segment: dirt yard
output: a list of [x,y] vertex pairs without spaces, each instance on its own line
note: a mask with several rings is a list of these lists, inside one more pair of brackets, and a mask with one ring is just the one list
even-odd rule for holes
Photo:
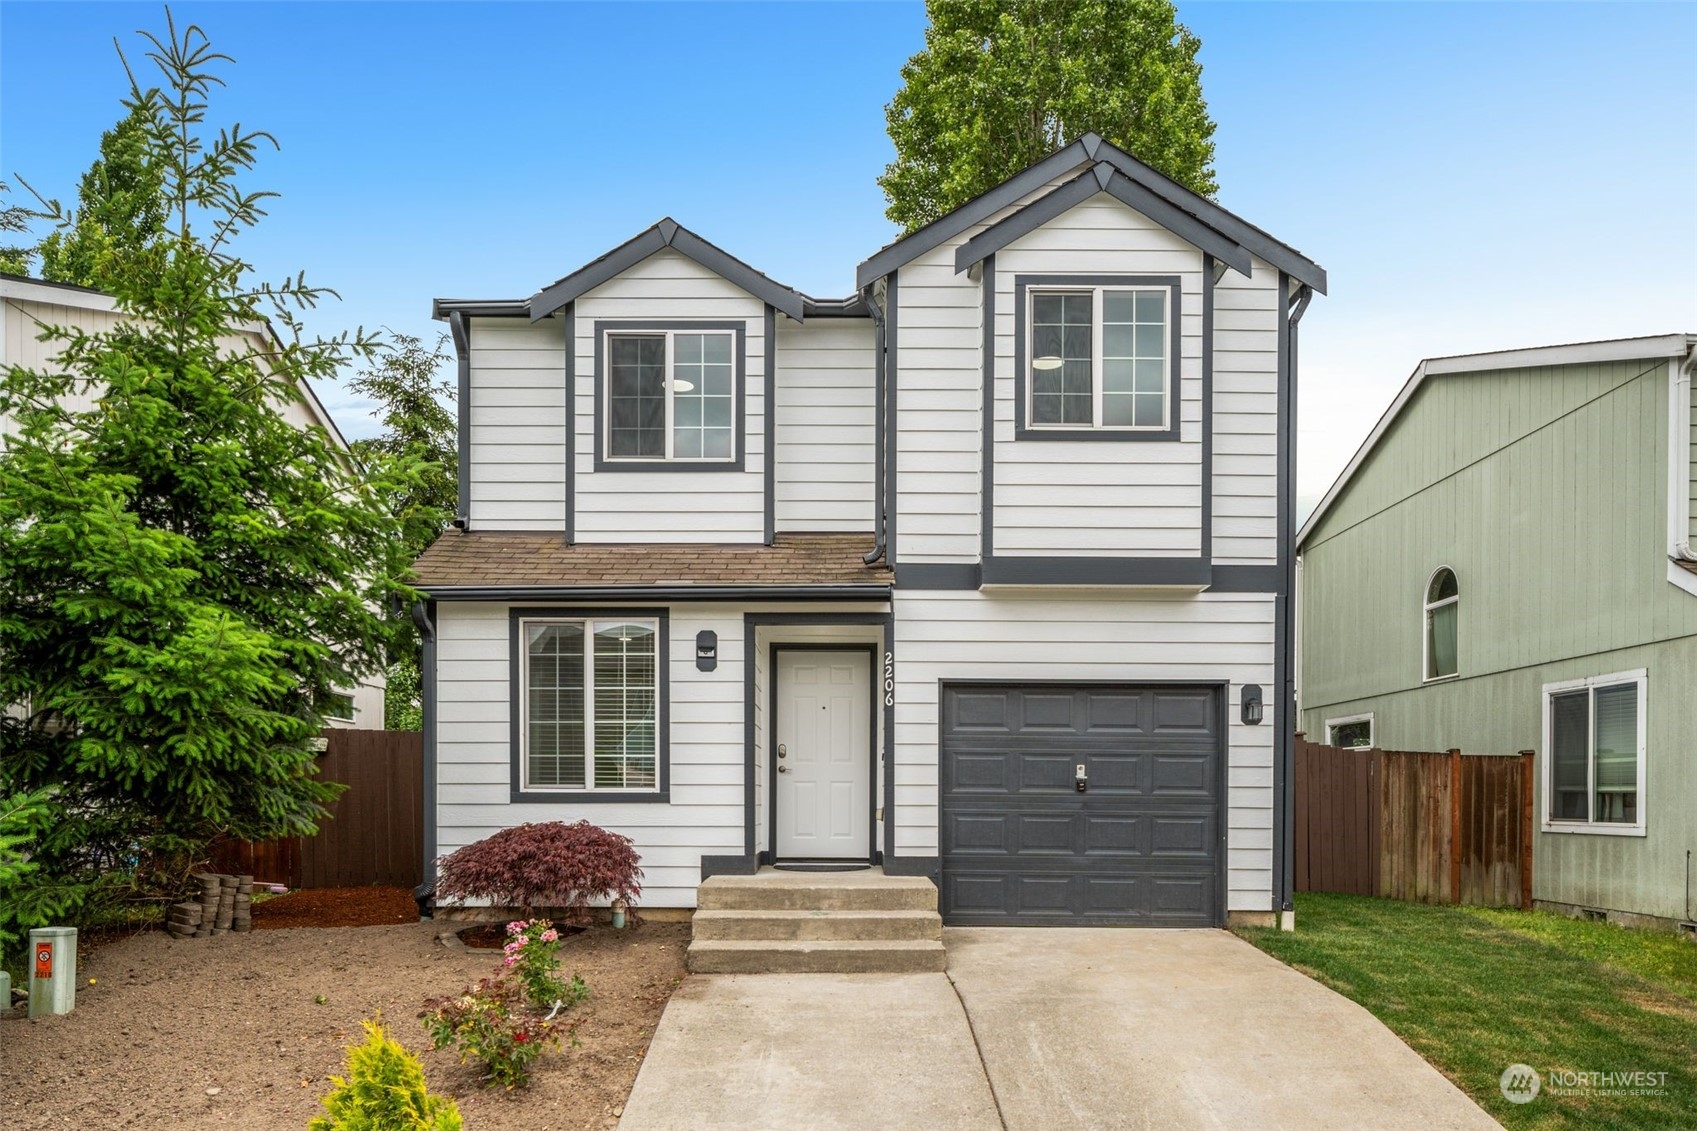
[[0,1021],[0,1128],[299,1128],[320,1111],[318,1100],[344,1066],[343,1047],[361,1039],[360,1020],[380,1011],[392,1034],[421,1055],[432,1090],[454,1095],[471,1131],[561,1131],[614,1126],[665,1003],[684,973],[686,924],[642,923],[620,933],[602,925],[568,939],[561,951],[564,971],[582,974],[593,994],[578,1010],[580,1047],[563,1046],[538,1062],[530,1089],[510,1093],[482,1088],[478,1064],[459,1065],[454,1051],[429,1052],[426,1033],[417,1018],[424,997],[453,993],[493,970],[499,953],[451,950],[433,940],[448,924],[427,922],[384,926],[276,929],[180,941],[155,931],[99,947],[80,964],[78,1006],[68,1017]]

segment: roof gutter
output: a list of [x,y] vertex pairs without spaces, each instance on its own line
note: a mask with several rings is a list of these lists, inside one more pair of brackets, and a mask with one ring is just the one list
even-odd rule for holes
[[874,292],[874,283],[868,283],[861,292],[865,306],[870,313],[875,326],[875,481],[874,492],[875,546],[861,558],[868,566],[877,561],[886,553],[885,484],[887,454],[885,450],[886,379],[888,369],[886,349],[886,315]]

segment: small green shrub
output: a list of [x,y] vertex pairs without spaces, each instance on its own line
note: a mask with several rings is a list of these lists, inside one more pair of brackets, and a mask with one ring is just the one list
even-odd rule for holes
[[561,1028],[569,1028],[525,1008],[522,988],[507,978],[486,978],[456,998],[427,1001],[423,1021],[431,1035],[434,1049],[457,1045],[463,1062],[474,1056],[488,1069],[487,1082],[503,1084],[508,1090],[528,1084],[530,1065],[548,1046],[559,1044]]
[[453,1099],[429,1095],[420,1061],[387,1035],[379,1022],[365,1020],[366,1042],[348,1049],[348,1077],[330,1077],[335,1088],[322,1099],[328,1114],[311,1119],[307,1131],[462,1131],[462,1118]]

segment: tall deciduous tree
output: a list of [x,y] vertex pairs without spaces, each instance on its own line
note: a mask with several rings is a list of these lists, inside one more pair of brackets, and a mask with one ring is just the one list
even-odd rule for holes
[[69,283],[106,290],[106,275],[166,234],[167,216],[161,169],[155,166],[149,146],[153,117],[148,106],[138,105],[101,137],[98,158],[79,180],[77,208],[64,217],[65,223],[45,238],[40,245],[41,277],[50,281]]
[[1214,126],[1203,100],[1197,38],[1180,23],[1170,0],[927,0],[930,19],[925,48],[902,68],[903,85],[885,111],[897,157],[878,181],[890,202],[886,214],[906,231],[916,230],[1090,130],[1194,191],[1210,197],[1218,190],[1212,167]]
[[149,90],[134,84],[125,105],[140,129],[145,164],[157,172],[164,234],[104,258],[99,279],[123,317],[111,331],[44,326],[59,355],[51,368],[8,367],[0,375],[0,407],[17,425],[0,459],[0,703],[29,705],[31,726],[0,728],[0,793],[47,787],[70,819],[45,840],[39,857],[60,868],[104,866],[139,850],[145,860],[195,850],[216,832],[259,838],[311,830],[337,789],[317,779],[314,745],[331,694],[380,669],[395,636],[384,607],[415,595],[404,585],[408,544],[384,496],[411,490],[417,472],[403,460],[386,460],[367,474],[319,428],[297,428],[283,414],[309,378],[331,377],[345,362],[371,356],[376,342],[360,333],[322,340],[305,334],[299,314],[327,294],[298,276],[276,286],[256,282],[234,245],[260,219],[267,194],[240,187],[270,135],[204,123],[218,67],[228,62],[193,25],[179,35],[173,21],[167,38],[146,37],[163,83]]

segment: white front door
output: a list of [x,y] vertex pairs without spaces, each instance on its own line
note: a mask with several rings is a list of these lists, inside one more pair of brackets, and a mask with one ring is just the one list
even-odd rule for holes
[[865,651],[780,650],[775,663],[775,814],[777,859],[868,859],[870,850],[871,792],[871,656]]

